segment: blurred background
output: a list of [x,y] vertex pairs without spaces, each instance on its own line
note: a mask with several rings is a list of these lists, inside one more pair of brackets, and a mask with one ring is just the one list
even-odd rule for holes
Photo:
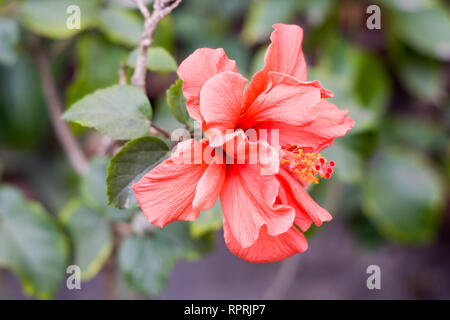
[[[107,205],[105,178],[108,156],[98,156],[103,137],[97,132],[70,123],[70,129],[80,142],[90,161],[88,174],[80,177],[70,165],[53,131],[49,111],[48,73],[64,108],[98,89],[118,83],[121,66],[130,75],[129,54],[137,47],[143,28],[143,19],[130,0],[0,0],[0,299],[259,299],[263,298],[286,299],[450,299],[450,222],[448,192],[450,169],[450,4],[444,1],[422,0],[185,0],[157,26],[153,46],[163,48],[148,66],[147,91],[152,104],[155,124],[168,130],[183,127],[171,113],[166,101],[166,90],[176,81],[176,64],[199,47],[224,48],[229,57],[236,60],[240,72],[249,78],[262,67],[273,23],[281,22],[298,24],[305,30],[303,47],[308,65],[308,80],[320,80],[324,87],[334,92],[333,103],[348,111],[357,124],[346,137],[337,139],[323,154],[336,162],[335,175],[309,190],[313,198],[333,215],[334,220],[322,227],[309,230],[307,236],[310,246],[307,252],[279,263],[250,264],[232,255],[224,245],[219,205],[193,223],[176,223],[165,232],[143,230],[139,208],[120,210]],[[68,290],[66,267],[73,264],[81,267],[81,290]],[[66,28],[67,9],[72,3],[81,7],[81,30]],[[381,290],[369,290],[366,285],[368,265],[378,265],[381,271]],[[366,22],[376,11],[366,11],[374,3],[380,10],[380,29],[369,29]],[[178,240],[167,246],[164,236],[172,231]],[[42,65],[43,54],[51,63]]]

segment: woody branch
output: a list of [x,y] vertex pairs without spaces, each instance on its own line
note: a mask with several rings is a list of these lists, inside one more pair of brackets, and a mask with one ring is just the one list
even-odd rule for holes
[[159,22],[163,18],[179,5],[182,0],[154,0],[153,11],[151,14],[143,2],[143,0],[132,0],[136,5],[145,19],[144,26],[144,32],[143,32],[138,50],[138,54],[134,72],[131,81],[133,85],[139,88],[144,92],[146,91],[146,74],[147,52],[153,41],[153,34]]
[[88,166],[88,162],[80,145],[70,131],[68,126],[61,118],[63,107],[61,100],[58,94],[55,81],[51,72],[51,67],[49,58],[42,47],[41,40],[39,37],[35,37],[35,42],[36,60],[47,106],[51,120],[56,136],[59,141],[73,168],[79,175],[83,175],[86,171]]
[[[147,52],[153,41],[153,34],[159,22],[163,18],[179,5],[182,0],[155,0],[154,2],[152,15],[144,4],[142,0],[132,0],[137,6],[144,18],[144,31],[141,37],[140,45],[139,45],[135,68],[131,81],[132,85],[140,89],[145,93],[146,91]],[[167,138],[171,137],[169,133],[151,123],[151,132],[160,134]]]

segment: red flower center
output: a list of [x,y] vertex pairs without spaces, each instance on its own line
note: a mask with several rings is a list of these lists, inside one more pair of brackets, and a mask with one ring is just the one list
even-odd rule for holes
[[318,184],[319,182],[319,177],[329,179],[333,172],[332,167],[336,166],[334,161],[329,161],[319,153],[305,151],[299,146],[292,145],[289,149],[283,149],[284,153],[280,163],[286,167],[299,178],[307,184],[313,183]]

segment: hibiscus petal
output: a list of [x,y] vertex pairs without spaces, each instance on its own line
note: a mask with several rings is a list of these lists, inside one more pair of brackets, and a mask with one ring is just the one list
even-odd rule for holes
[[225,182],[222,190],[220,196],[222,206],[223,214],[229,224],[233,236],[242,247],[246,248],[250,246],[257,240],[260,229],[263,225],[267,225],[267,233],[272,236],[286,232],[293,224],[295,213],[291,207],[277,203],[279,188],[279,183],[274,175],[261,175],[259,166],[255,165],[238,165],[236,164],[227,166],[227,172]]
[[325,148],[333,144],[335,138],[344,136],[355,124],[351,118],[347,116],[349,111],[338,109],[334,104],[322,99],[319,105],[312,111],[316,116],[314,120],[304,125],[299,126],[295,126],[277,123],[264,123],[257,128],[274,129],[279,129],[279,141],[282,146],[297,145],[306,148],[311,148],[312,151],[319,152]]
[[[312,220],[308,214],[304,209],[298,202],[298,200],[292,190],[291,184],[281,177],[279,177],[280,187],[280,198],[282,202],[287,204],[292,207],[295,211],[296,215],[294,221],[295,225],[297,226],[304,232],[308,230],[312,223]],[[295,187],[301,186],[300,182],[296,181],[296,183],[292,182]],[[280,171],[283,171],[283,174],[288,174],[285,169],[280,169]]]
[[[226,130],[225,134],[218,133],[209,137],[209,146],[213,148],[222,148],[228,157],[226,159],[226,164],[250,164],[260,166],[261,170],[264,174],[275,174],[279,172],[280,158],[280,148],[270,145],[270,137],[266,137],[265,139],[261,139],[258,136],[258,132],[252,129],[246,132],[240,129],[235,131],[231,130]],[[252,137],[247,136],[246,133]]]
[[215,204],[219,196],[221,190],[220,186],[222,186],[224,182],[226,174],[226,164],[220,164],[215,161],[210,164],[198,182],[196,187],[195,194],[193,202],[193,207],[194,211],[199,211],[208,210],[212,208]]
[[275,30],[270,36],[272,43],[268,49],[265,59],[266,67],[269,71],[274,71],[290,75],[299,80],[307,80],[307,70],[306,63],[302,49],[303,33],[303,29],[296,25],[276,24],[272,26]]
[[245,105],[250,105],[257,96],[266,89],[268,82],[267,72],[273,71],[286,74],[304,82],[307,78],[307,68],[306,63],[302,49],[303,31],[298,25],[275,24],[272,28],[276,29],[272,33],[270,38],[272,42],[267,51],[265,57],[265,67],[254,75],[245,93]]
[[200,113],[205,121],[207,129],[216,129],[223,132],[226,129],[234,129],[241,113],[242,109],[242,99],[247,80],[238,73],[234,72],[224,72],[216,75],[207,80],[203,86],[200,93]]
[[[191,155],[195,154],[196,149],[201,151],[203,147],[207,145],[206,141],[200,142],[192,139],[179,144],[176,151],[172,156],[150,171],[137,183],[133,187],[136,198],[144,214],[151,223],[162,228],[169,223],[178,220],[183,220],[192,221],[199,217],[199,211],[211,203],[216,201],[218,193],[211,193],[203,192],[200,186],[197,198],[198,206],[195,210],[192,204],[197,192],[197,186],[200,181],[204,185],[210,183],[215,183],[210,185],[210,188],[221,189],[221,180],[217,178],[215,169],[219,170],[218,166],[209,170],[208,166],[205,162],[197,164],[192,161]],[[203,177],[206,172],[207,177]],[[214,200],[211,199],[216,196]]]
[[292,176],[289,172],[284,169],[280,169],[280,174],[278,175],[280,183],[285,192],[291,195],[290,200],[296,200],[296,205],[291,202],[288,205],[292,205],[297,211],[295,223],[303,230],[301,226],[302,221],[306,221],[302,215],[308,215],[312,221],[318,226],[321,226],[323,222],[331,221],[332,217],[327,210],[318,205],[310,196],[304,188],[302,184]]
[[265,226],[262,227],[258,238],[250,247],[245,248],[241,246],[234,236],[229,224],[224,217],[224,237],[227,246],[232,253],[238,257],[252,263],[262,263],[279,261],[289,257],[297,253],[302,253],[307,250],[308,244],[304,234],[297,229],[298,228],[292,227],[286,232],[276,236],[269,235]]
[[223,49],[200,48],[198,49],[184,60],[180,65],[177,71],[178,75],[183,81],[183,93],[187,100],[186,106],[189,113],[192,118],[202,123],[203,119],[200,113],[200,92],[205,82],[210,78],[219,73],[229,71],[237,72],[236,61],[228,59]]
[[299,81],[292,77],[274,72],[269,72],[268,77],[270,80],[270,84],[267,90],[258,95],[250,106],[247,106],[245,112],[239,121],[238,126],[244,129],[251,128],[263,123],[267,124],[276,123],[280,128],[284,125],[299,126],[304,125],[312,121],[317,115],[313,112],[314,108],[320,103],[322,95],[322,88],[318,82],[307,82]]
[[289,75],[283,73],[271,71],[267,74],[272,82],[272,86],[277,84],[287,82],[285,83],[290,83],[294,86],[298,84],[308,86],[312,86],[317,88],[320,89],[321,97],[322,98],[329,98],[333,97],[333,92],[324,88],[321,84],[319,80],[307,81],[299,80]]

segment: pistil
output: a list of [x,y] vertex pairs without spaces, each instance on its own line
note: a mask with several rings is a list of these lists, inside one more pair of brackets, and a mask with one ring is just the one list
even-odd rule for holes
[[281,160],[281,164],[286,166],[289,170],[305,183],[310,184],[312,183],[317,184],[319,183],[319,178],[329,179],[333,172],[333,168],[335,165],[335,161],[329,161],[319,153],[304,151],[301,147],[293,145],[289,148],[284,150],[283,156]]

